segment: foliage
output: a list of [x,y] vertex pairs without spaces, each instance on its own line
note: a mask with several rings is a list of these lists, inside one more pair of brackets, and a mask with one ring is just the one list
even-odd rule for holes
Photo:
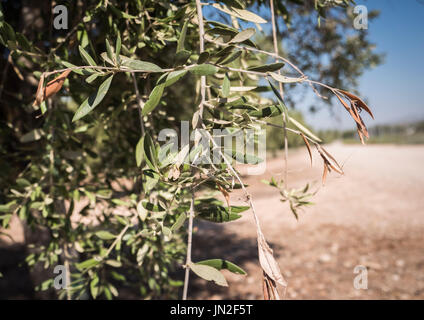
[[[229,0],[202,5],[197,1],[117,1],[92,0],[83,2],[67,2],[73,28],[67,31],[47,30],[45,24],[35,24],[31,30],[9,15],[15,12],[31,12],[43,21],[41,12],[22,2],[5,1],[8,10],[2,10],[0,41],[3,46],[3,79],[0,96],[3,110],[1,118],[1,224],[6,229],[14,213],[33,231],[47,236],[28,244],[32,249],[26,260],[28,265],[43,264],[45,269],[64,263],[71,278],[71,286],[59,294],[63,298],[114,298],[127,287],[143,298],[173,298],[180,282],[172,280],[170,274],[182,263],[185,250],[184,237],[188,233],[184,294],[186,298],[189,272],[222,285],[228,285],[220,269],[243,274],[243,270],[232,262],[217,257],[196,263],[190,260],[193,218],[219,223],[237,220],[249,207],[255,218],[258,235],[258,254],[269,296],[279,298],[276,285],[286,285],[272,252],[261,231],[251,198],[233,165],[235,153],[222,150],[211,137],[212,129],[254,129],[269,124],[280,126],[284,133],[296,136],[308,146],[316,147],[324,162],[324,174],[330,170],[340,171],[337,162],[319,145],[320,139],[289,112],[281,90],[275,88],[281,83],[287,88],[303,83],[335,95],[355,120],[361,139],[368,134],[358,110],[370,111],[365,103],[355,95],[311,80],[286,58],[260,50],[255,41],[259,28],[239,28],[244,22],[263,24],[266,20],[252,11],[252,2]],[[296,26],[299,10],[306,19],[314,9],[328,20],[319,32],[314,22],[312,29],[323,39],[334,34],[331,44],[344,44],[348,39],[342,38],[334,25],[341,16],[345,24],[349,16],[344,10],[332,11],[334,6],[346,9],[348,2],[318,1],[315,9],[304,1],[277,1],[278,13],[282,12],[284,20]],[[179,130],[180,120],[190,120],[193,128],[205,128],[206,145],[218,150],[223,161],[219,164],[195,162],[205,156],[198,137],[174,153],[172,144],[159,144],[159,131],[164,128]],[[354,48],[354,55],[363,54],[365,62],[339,61],[341,56],[336,57],[327,77],[344,87],[375,59],[369,45],[365,45],[365,35],[358,35],[364,47]],[[231,190],[243,188],[248,206],[231,206]],[[283,194],[297,210],[305,200],[291,191]],[[201,12],[215,9],[217,20],[203,20]],[[331,48],[309,47],[306,53],[329,52]],[[39,285],[43,291],[53,286],[53,278]],[[298,32],[307,31],[309,25],[299,19]],[[220,193],[227,203],[216,199]],[[300,54],[294,62],[304,60]],[[291,72],[280,74],[289,67]],[[344,70],[345,65],[356,69]],[[189,228],[183,228],[187,219]]]

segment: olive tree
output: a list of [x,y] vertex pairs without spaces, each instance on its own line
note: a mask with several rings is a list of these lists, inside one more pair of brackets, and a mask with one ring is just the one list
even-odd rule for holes
[[[343,175],[343,169],[321,144],[321,140],[303,123],[295,118],[287,103],[295,101],[296,87],[308,88],[320,98],[334,97],[353,119],[362,142],[369,136],[361,114],[362,110],[372,116],[371,110],[357,95],[339,87],[351,84],[364,68],[379,61],[363,33],[351,42],[350,55],[361,57],[360,62],[340,56],[320,74],[319,69],[306,64],[331,51],[331,47],[292,48],[282,48],[278,19],[300,33],[310,29],[327,45],[346,42],[330,17],[338,17],[346,30],[351,13],[350,1],[316,0],[313,6],[304,1],[256,1],[228,0],[205,2],[197,1],[124,1],[92,0],[64,2],[69,11],[70,30],[56,30],[45,21],[40,26],[19,28],[19,22],[8,23],[8,12],[2,9],[0,42],[6,49],[0,95],[3,110],[1,130],[2,148],[1,223],[7,229],[14,214],[18,216],[32,236],[26,245],[31,249],[25,263],[51,269],[60,264],[65,267],[66,284],[60,294],[61,299],[118,297],[121,291],[144,298],[174,298],[178,287],[183,286],[182,298],[187,299],[190,273],[223,286],[228,286],[222,268],[243,275],[245,271],[230,261],[217,256],[200,262],[191,259],[193,226],[197,218],[218,224],[236,220],[248,211],[252,213],[257,232],[258,255],[263,274],[264,298],[281,299],[287,285],[262,231],[252,198],[236,167],[236,161],[259,165],[263,159],[245,151],[263,147],[261,128],[272,127],[283,142],[287,164],[289,137],[294,136],[304,143],[311,155],[314,148],[323,160],[323,181],[331,170]],[[272,179],[269,184],[278,189],[296,217],[312,196],[309,186],[299,190],[288,189],[287,177],[281,182]],[[232,205],[231,191],[242,188],[246,206]],[[241,145],[224,143],[245,132],[253,132]],[[21,7],[6,1],[5,5],[11,13],[30,5],[22,0]],[[41,283],[38,287],[44,291],[56,285],[52,277]],[[174,271],[185,267],[184,282],[173,279]],[[33,7],[32,20],[37,21],[43,15]],[[304,21],[312,16],[319,19],[303,26]],[[296,54],[304,49],[306,61]],[[191,135],[187,133],[188,123],[191,127]]]

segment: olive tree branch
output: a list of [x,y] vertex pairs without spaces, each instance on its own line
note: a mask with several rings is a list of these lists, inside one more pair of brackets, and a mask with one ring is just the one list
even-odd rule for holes
[[[288,178],[288,143],[287,132],[286,128],[288,119],[286,119],[286,113],[282,113],[283,120],[283,124],[284,128],[283,132],[284,146],[284,166],[285,164],[284,173],[284,184],[287,188]],[[278,42],[276,28],[275,14],[274,7],[274,0],[270,0],[270,6],[272,26],[273,41],[275,55],[279,57]],[[279,86],[280,94],[282,98],[284,97],[283,84],[279,81]],[[278,70],[278,74],[281,75],[281,70]],[[278,58],[275,59],[278,61]]]
[[[195,214],[194,211],[194,203],[195,199],[194,194],[196,190],[192,189],[192,194],[190,206],[188,228],[187,253],[186,257],[185,274],[183,294],[183,300],[187,300],[189,278],[190,270],[189,266],[191,262],[192,244],[193,222]],[[199,30],[199,53],[201,54],[204,50],[204,25],[202,8],[200,0],[196,0],[196,9],[198,18]],[[203,112],[205,100],[206,90],[206,77],[201,75],[200,82],[200,94],[201,100],[198,109],[198,114],[197,125],[203,122]],[[195,143],[197,146],[197,139]]]

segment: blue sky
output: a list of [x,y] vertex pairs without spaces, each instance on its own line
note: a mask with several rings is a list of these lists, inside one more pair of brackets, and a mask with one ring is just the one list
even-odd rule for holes
[[[356,0],[356,5],[366,5],[369,11],[375,9],[380,10],[380,16],[369,23],[368,30],[371,42],[376,43],[377,51],[386,54],[385,63],[373,69],[366,70],[359,80],[359,89],[361,96],[366,99],[375,116],[375,121],[368,117],[363,118],[369,126],[380,124],[405,123],[417,120],[424,120],[424,98],[420,98],[424,91],[424,0]],[[354,129],[355,125],[345,110],[339,104],[334,106],[334,115],[332,116],[328,108],[322,108],[315,114],[308,113],[308,109],[315,100],[312,94],[301,103],[296,103],[296,108],[302,110],[308,124],[315,129]],[[214,10],[206,10],[206,16],[210,15]],[[255,25],[243,24],[244,27]],[[268,26],[263,26],[266,31]],[[351,88],[342,88],[348,90]]]
[[[424,0],[370,0],[366,1],[355,1],[358,5],[362,4],[367,6],[369,10],[380,9],[380,16],[369,24],[368,29],[370,38],[377,46],[377,51],[386,53],[385,63],[373,69],[367,70],[361,78],[359,88],[361,95],[365,97],[375,116],[375,122],[370,118],[365,119],[368,125],[378,124],[403,123],[418,120],[424,120],[424,78]],[[335,122],[328,111],[324,109],[314,115],[305,113],[306,120],[315,128],[353,129],[355,125],[344,110],[335,106],[336,114],[339,120]]]

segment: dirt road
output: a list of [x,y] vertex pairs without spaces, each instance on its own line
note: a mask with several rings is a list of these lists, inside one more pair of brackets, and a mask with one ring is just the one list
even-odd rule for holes
[[[314,189],[320,189],[314,199],[315,205],[302,212],[298,222],[285,204],[281,203],[278,191],[263,184],[259,180],[273,176],[282,179],[283,157],[267,159],[267,172],[261,176],[246,176],[245,180],[248,184],[261,221],[262,229],[280,264],[282,272],[288,283],[286,298],[294,299],[424,299],[424,171],[422,167],[424,160],[424,146],[388,146],[372,145],[367,146],[334,144],[326,147],[344,167],[345,175],[341,177],[332,172],[327,180],[325,187],[321,187],[322,162],[318,156],[314,156],[314,167],[310,166],[306,150],[302,149],[291,151],[289,159],[289,186],[299,187],[311,180],[315,181]],[[222,288],[197,278],[191,292],[194,299],[214,299],[229,298],[256,299],[261,298],[261,273],[258,266],[254,227],[251,213],[245,212],[243,218],[225,225],[200,224],[194,240],[195,259],[212,258],[225,258],[242,266],[248,273],[246,277],[225,273],[229,283],[229,288]],[[368,267],[368,290],[356,290],[352,284],[355,277],[354,268],[359,265]],[[231,199],[237,202],[237,195]]]

